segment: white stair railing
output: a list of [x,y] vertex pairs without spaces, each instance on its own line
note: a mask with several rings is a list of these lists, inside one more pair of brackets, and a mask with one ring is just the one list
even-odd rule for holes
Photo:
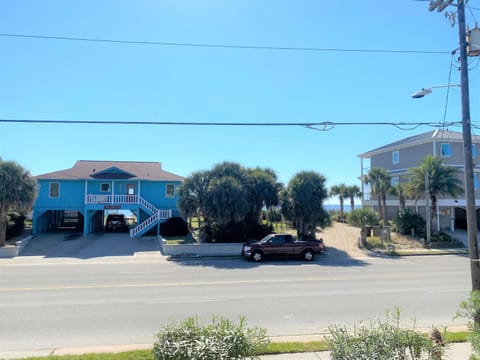
[[170,218],[172,214],[172,210],[157,210],[157,212],[138,225],[134,228],[130,230],[130,236],[133,237],[140,233],[144,230],[156,224],[161,220],[164,220]]
[[159,211],[156,207],[149,202],[143,198],[139,196],[138,197],[138,203],[146,209],[151,213],[154,214],[158,211]]

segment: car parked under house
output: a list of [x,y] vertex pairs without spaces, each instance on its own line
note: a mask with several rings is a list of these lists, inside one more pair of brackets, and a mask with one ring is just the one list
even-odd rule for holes
[[133,213],[137,221],[130,229],[130,236],[140,236],[160,223],[173,216],[179,216],[177,188],[184,179],[180,176],[163,170],[160,162],[96,161],[78,160],[72,168],[36,176],[39,186],[39,192],[33,208],[32,225],[33,234],[59,230],[65,227],[66,223],[75,223],[85,235],[92,232],[100,231],[104,228],[108,214],[129,211]]

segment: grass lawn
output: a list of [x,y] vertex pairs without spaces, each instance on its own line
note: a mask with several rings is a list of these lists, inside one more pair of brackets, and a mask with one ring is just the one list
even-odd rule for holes
[[190,236],[186,235],[184,236],[166,236],[162,237],[168,242],[166,243],[170,245],[181,244],[190,244],[195,243],[195,240]]
[[[22,360],[97,360],[153,360],[153,356],[150,350],[136,350],[138,351],[133,351],[117,353],[102,353],[75,355],[52,356],[36,357],[22,358]],[[270,343],[264,352],[264,354],[279,354],[288,353],[311,352],[324,351],[329,350],[327,341],[312,341],[310,342],[274,342]],[[468,332],[446,332],[444,339],[447,343],[467,342]]]

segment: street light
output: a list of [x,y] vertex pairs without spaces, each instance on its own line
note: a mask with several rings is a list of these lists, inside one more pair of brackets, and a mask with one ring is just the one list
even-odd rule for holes
[[450,85],[440,85],[434,86],[427,88],[422,88],[422,89],[415,92],[416,93],[411,94],[411,97],[416,99],[419,98],[423,98],[423,97],[432,93],[432,89],[437,88],[445,88],[457,86],[455,87],[461,87],[461,84],[452,84]]

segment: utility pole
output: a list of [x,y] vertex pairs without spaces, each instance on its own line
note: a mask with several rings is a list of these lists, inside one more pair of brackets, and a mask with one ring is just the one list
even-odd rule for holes
[[429,180],[430,176],[429,173],[429,169],[425,169],[425,200],[426,222],[426,234],[424,242],[424,247],[426,247],[430,245],[431,239],[431,211],[429,197],[430,197],[429,184]]
[[[480,268],[477,235],[477,222],[474,183],[474,177],[472,155],[471,121],[470,114],[469,89],[467,52],[465,13],[465,0],[458,0],[457,4],[458,16],[459,39],[460,61],[461,87],[462,117],[462,123],[464,147],[465,187],[466,204],[467,226],[472,286],[472,290],[480,290]],[[480,314],[476,314],[475,324],[480,324]]]
[[[466,202],[467,229],[469,250],[472,290],[480,290],[480,267],[477,236],[477,224],[474,179],[472,152],[471,121],[470,116],[469,88],[467,50],[465,10],[465,0],[458,0],[456,5],[457,9],[460,59],[462,125],[464,149],[465,192]],[[436,9],[440,12],[453,2],[451,0],[431,0],[429,10],[432,11]],[[480,313],[476,313],[474,317],[475,325],[480,325]]]

